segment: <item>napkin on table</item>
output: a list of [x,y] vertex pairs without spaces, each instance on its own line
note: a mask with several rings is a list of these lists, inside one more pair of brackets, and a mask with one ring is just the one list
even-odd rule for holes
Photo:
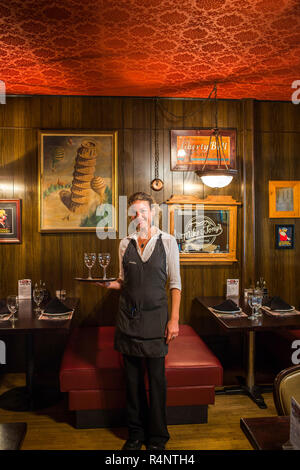
[[212,306],[212,309],[224,312],[229,312],[227,313],[239,311],[240,309],[238,305],[233,301],[231,299],[227,299],[227,300],[218,305]]
[[268,302],[264,305],[270,308],[272,310],[288,310],[293,308],[292,306],[287,303],[279,297],[277,296],[273,296],[275,297],[270,298]]
[[44,309],[44,313],[47,314],[67,313],[70,312],[71,309],[70,308],[65,306],[59,299],[55,297],[51,301],[47,303]]

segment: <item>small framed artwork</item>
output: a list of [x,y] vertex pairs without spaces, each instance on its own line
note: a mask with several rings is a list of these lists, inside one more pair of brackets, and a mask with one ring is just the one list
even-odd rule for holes
[[104,131],[40,130],[39,135],[39,232],[91,232],[96,230],[105,231],[117,231],[118,186],[117,181],[117,131]]
[[21,199],[0,199],[0,243],[21,243]]
[[293,249],[294,247],[294,224],[276,224],[275,227],[275,247],[278,249]]
[[[194,129],[190,130],[171,130],[171,171],[196,171],[201,170],[204,164],[211,170],[218,168],[218,160],[217,155],[216,140],[213,135],[214,129]],[[226,164],[229,170],[236,170],[236,129],[220,129],[221,146],[223,150],[222,155],[225,161],[221,161],[222,165]],[[208,148],[209,147],[209,157],[206,161]]]
[[269,181],[269,218],[296,218],[300,217],[300,181]]

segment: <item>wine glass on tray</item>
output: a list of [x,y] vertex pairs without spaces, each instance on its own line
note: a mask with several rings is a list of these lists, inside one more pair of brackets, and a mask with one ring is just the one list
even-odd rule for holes
[[106,274],[106,269],[110,263],[111,257],[110,253],[99,253],[98,256],[99,263],[100,265],[103,269],[103,280],[107,279]]
[[92,279],[91,270],[95,263],[96,259],[96,253],[84,253],[84,262],[89,271],[89,274],[87,279]]

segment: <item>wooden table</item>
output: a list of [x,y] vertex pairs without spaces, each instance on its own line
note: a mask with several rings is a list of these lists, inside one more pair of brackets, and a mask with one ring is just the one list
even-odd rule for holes
[[67,332],[70,328],[79,302],[79,298],[68,298],[63,303],[74,312],[72,319],[66,320],[59,319],[57,320],[39,320],[34,310],[35,308],[31,300],[19,300],[19,309],[16,315],[16,321],[0,321],[0,337],[7,335],[17,335],[21,334],[25,335],[26,341],[26,386],[13,389],[6,392],[0,396],[0,408],[8,409],[18,411],[23,411],[43,408],[43,398],[40,392],[35,393],[34,378],[34,336],[46,332],[57,332],[58,330]]
[[20,449],[26,433],[27,428],[27,424],[23,422],[17,423],[8,423],[0,424],[0,450],[18,450]]
[[289,439],[290,425],[289,427],[290,419],[288,416],[274,416],[276,417],[241,418],[240,422],[240,426],[242,430],[255,450],[282,450],[282,445],[286,443]]
[[208,308],[222,303],[225,299],[222,297],[197,297],[197,300],[210,314],[226,332],[236,331],[245,333],[247,337],[247,367],[246,380],[245,384],[241,383],[240,387],[224,387],[224,389],[216,391],[216,394],[227,393],[225,394],[241,393],[245,393],[261,408],[267,408],[265,403],[261,394],[263,390],[270,390],[270,387],[260,387],[255,384],[255,331],[270,330],[279,328],[300,329],[300,315],[277,317],[264,313],[259,317],[254,320],[249,320],[248,316],[251,314],[251,310],[247,303],[244,302],[244,298],[240,298],[238,302],[243,312],[247,314],[247,317],[239,316],[235,318],[223,316],[216,316]]

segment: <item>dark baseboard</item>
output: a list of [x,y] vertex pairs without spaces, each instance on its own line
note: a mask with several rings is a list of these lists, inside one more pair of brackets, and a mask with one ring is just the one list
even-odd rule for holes
[[196,405],[192,406],[179,406],[167,407],[167,421],[168,425],[191,424],[196,424],[207,423],[208,419],[208,405]]
[[[127,425],[126,414],[126,409],[114,409],[112,410],[79,410],[75,411],[76,419],[76,428],[81,429],[88,428],[122,427]],[[208,405],[200,405],[196,406],[183,406],[167,407],[167,421],[168,425],[183,424],[194,424],[207,423],[208,415]]]

